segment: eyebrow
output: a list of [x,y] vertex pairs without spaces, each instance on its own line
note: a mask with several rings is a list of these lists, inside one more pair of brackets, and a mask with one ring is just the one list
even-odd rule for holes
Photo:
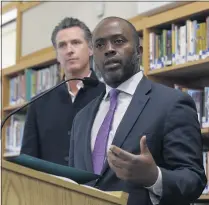
[[60,41],[56,44],[66,43],[66,41]]
[[106,38],[99,38],[94,41],[95,43],[101,41],[102,41]]
[[109,35],[109,36],[97,38],[94,42],[96,43],[96,42],[104,40],[110,38],[114,38],[123,36],[125,38],[122,33],[118,33],[120,34]]

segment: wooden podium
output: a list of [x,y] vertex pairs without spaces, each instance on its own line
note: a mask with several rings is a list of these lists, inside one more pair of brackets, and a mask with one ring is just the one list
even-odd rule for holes
[[2,160],[2,205],[127,205],[128,194],[123,192],[104,192],[93,188],[89,188],[69,181],[66,181],[60,178],[41,172],[21,166],[4,160]]

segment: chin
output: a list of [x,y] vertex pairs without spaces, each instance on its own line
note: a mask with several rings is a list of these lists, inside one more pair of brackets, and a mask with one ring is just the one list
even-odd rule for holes
[[71,67],[66,70],[68,74],[69,73],[76,73],[81,71],[83,70],[79,67],[81,66],[74,66],[76,67]]
[[117,86],[123,82],[123,76],[119,75],[116,73],[113,75],[112,73],[110,77],[110,75],[106,76],[105,76],[104,80],[109,86],[113,87]]

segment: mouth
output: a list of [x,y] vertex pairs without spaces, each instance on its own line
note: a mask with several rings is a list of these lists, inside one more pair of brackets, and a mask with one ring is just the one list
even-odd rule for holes
[[121,66],[121,62],[119,60],[115,59],[112,59],[105,61],[104,65],[105,69],[109,70],[116,69]]
[[119,63],[110,63],[112,64],[105,65],[105,69],[108,70],[115,70],[119,68],[120,68],[121,64]]
[[77,58],[73,58],[71,59],[67,59],[68,62],[74,62],[78,60]]

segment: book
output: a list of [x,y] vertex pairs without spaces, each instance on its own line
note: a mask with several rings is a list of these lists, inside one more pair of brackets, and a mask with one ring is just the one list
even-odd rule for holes
[[55,176],[67,178],[74,181],[79,184],[84,184],[94,180],[96,180],[102,176],[98,175],[97,175],[93,173],[78,169],[68,166],[61,165],[37,158],[24,154],[13,154],[9,153],[4,155],[4,159],[13,163],[33,169],[39,171],[47,173],[51,175],[55,175]]

